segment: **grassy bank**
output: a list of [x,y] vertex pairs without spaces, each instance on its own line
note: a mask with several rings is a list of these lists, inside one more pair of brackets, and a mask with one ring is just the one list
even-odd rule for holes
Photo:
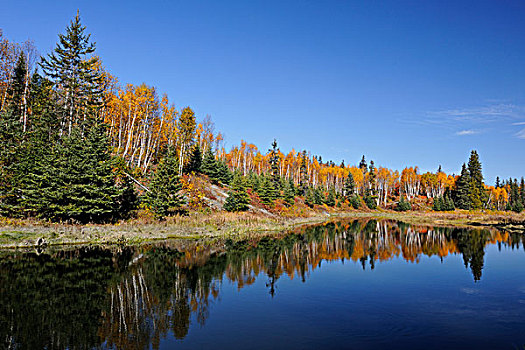
[[216,212],[208,214],[195,212],[187,216],[171,217],[164,221],[157,221],[150,218],[141,218],[115,224],[97,225],[80,225],[54,224],[43,222],[0,218],[0,248],[34,247],[43,243],[49,245],[93,244],[136,244],[149,241],[172,239],[215,239],[234,238],[239,239],[262,235],[281,233],[299,226],[334,220],[360,218],[399,220],[410,224],[436,226],[455,226],[466,227],[489,226],[504,230],[516,232],[525,232],[525,214],[494,212],[469,212],[465,211],[445,212],[421,212],[415,211],[405,212],[379,211],[336,211],[328,213],[324,211],[312,212],[307,216],[301,217],[270,215],[263,215],[259,213],[238,213]]

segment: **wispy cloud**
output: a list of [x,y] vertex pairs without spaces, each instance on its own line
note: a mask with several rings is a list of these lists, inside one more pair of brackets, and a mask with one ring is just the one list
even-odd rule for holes
[[516,137],[525,139],[525,133],[524,129],[516,133],[515,126],[525,125],[525,106],[508,103],[494,103],[489,105],[464,108],[458,108],[425,112],[417,118],[405,119],[405,122],[422,125],[430,127],[438,127],[448,129],[450,133],[459,136],[464,136],[498,131],[512,135]]
[[480,132],[476,130],[462,130],[457,132],[456,131],[456,135],[461,136],[477,134]]

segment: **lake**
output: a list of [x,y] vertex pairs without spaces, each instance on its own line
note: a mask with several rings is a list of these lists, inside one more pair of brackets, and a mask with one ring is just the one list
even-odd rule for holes
[[55,249],[49,248],[39,251],[0,251],[0,341],[4,348],[19,349],[107,349],[183,349],[187,348],[306,349],[330,348],[337,349],[525,349],[525,235],[510,234],[487,229],[439,228],[409,225],[394,221],[360,220],[333,222],[306,227],[274,237],[256,237],[243,241],[170,241],[133,247],[120,246]]

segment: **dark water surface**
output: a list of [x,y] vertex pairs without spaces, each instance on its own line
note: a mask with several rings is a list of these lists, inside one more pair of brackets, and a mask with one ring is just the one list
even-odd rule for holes
[[293,349],[316,348],[379,349],[525,349],[525,237],[495,231],[411,226],[399,222],[370,220],[331,223],[309,227],[279,237],[220,243],[177,241],[138,247],[95,247],[37,252],[0,252],[0,347],[15,349],[79,349],[102,348],[134,349],[205,348]]

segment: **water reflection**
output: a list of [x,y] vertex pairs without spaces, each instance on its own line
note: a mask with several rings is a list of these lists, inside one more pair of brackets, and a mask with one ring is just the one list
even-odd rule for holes
[[208,244],[185,242],[170,242],[159,245],[105,249],[95,247],[64,251],[37,253],[3,253],[0,257],[0,338],[5,348],[18,349],[108,348],[125,349],[157,349],[162,339],[170,335],[184,340],[193,321],[204,326],[214,302],[218,299],[223,282],[233,283],[239,290],[262,278],[269,293],[272,297],[277,296],[279,279],[284,275],[306,281],[312,271],[320,267],[322,261],[350,260],[368,270],[373,270],[378,262],[401,258],[417,264],[423,256],[437,256],[443,259],[452,254],[461,254],[466,268],[471,270],[474,282],[482,278],[485,248],[489,244],[519,248],[525,244],[525,237],[495,231],[411,226],[399,222],[370,220],[331,223],[309,227],[277,238],[266,238],[241,241],[228,241],[221,244]]

